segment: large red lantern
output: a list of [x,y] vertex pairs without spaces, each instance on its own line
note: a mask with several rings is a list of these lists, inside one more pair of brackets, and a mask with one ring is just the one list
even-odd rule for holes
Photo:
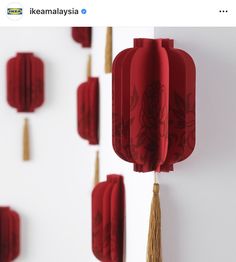
[[92,248],[93,252],[97,259],[101,261],[112,262],[124,262],[124,246],[125,224],[125,190],[124,186],[123,177],[119,175],[107,175],[107,181],[97,184],[92,193]]
[[82,47],[86,48],[87,47],[91,47],[92,37],[92,27],[72,27],[72,37],[76,42],[80,43]]
[[20,218],[18,214],[14,211],[8,207],[0,207],[0,262],[8,262],[12,261],[19,256],[20,250]]
[[[18,54],[7,62],[7,100],[10,106],[14,107],[19,112],[34,112],[36,108],[40,107],[44,101],[44,66],[42,60],[34,55],[33,53],[16,53]],[[28,126],[28,122],[26,119],[24,129],[24,135],[23,160],[29,160],[29,149]]]
[[[124,50],[117,55],[113,63],[112,73],[113,99],[113,105],[112,109],[113,113],[113,147],[118,156],[125,160],[134,164],[134,170],[138,172],[156,171],[154,173],[174,171],[174,164],[187,158],[193,151],[195,144],[195,66],[193,60],[189,54],[182,50],[174,48],[174,41],[171,39],[134,39],[134,47]],[[157,241],[160,235],[159,221],[154,221],[155,225],[150,226],[148,252],[147,261],[157,262],[161,261],[160,240]],[[151,214],[155,216],[155,212],[160,213],[159,202],[159,186],[155,180],[154,187],[153,205],[156,206],[156,212],[152,210]],[[154,228],[156,232],[151,232]],[[155,244],[153,244],[153,240],[156,240]]]

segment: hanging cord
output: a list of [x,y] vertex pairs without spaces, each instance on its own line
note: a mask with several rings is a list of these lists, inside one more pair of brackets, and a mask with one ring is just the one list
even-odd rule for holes
[[154,171],[154,184],[158,184],[158,172]]
[[95,166],[94,182],[94,186],[96,186],[99,182],[100,178],[99,169],[99,152],[97,149],[96,153]]
[[91,55],[88,55],[87,66],[87,78],[91,77],[91,69],[92,59]]
[[160,203],[159,192],[158,173],[154,172],[153,196],[152,201],[150,214],[149,229],[148,237],[147,252],[147,257],[146,261],[149,262],[162,262],[161,241],[161,212]]
[[24,119],[23,134],[23,161],[27,161],[30,160],[30,148],[29,131],[29,122],[27,118]]

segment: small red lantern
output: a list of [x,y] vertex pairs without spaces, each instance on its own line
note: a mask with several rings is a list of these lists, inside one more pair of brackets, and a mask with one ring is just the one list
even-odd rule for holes
[[34,112],[35,109],[43,104],[44,100],[44,76],[43,63],[41,59],[37,57],[35,57],[33,53],[17,53],[16,57],[10,59],[7,64],[7,100],[10,106],[16,108],[18,112]]
[[81,44],[83,48],[91,47],[92,35],[92,27],[72,27],[72,38],[77,42]]
[[[118,156],[125,160],[134,164],[134,171],[141,172],[155,171],[155,175],[159,172],[168,172],[174,170],[174,164],[187,158],[193,151],[195,144],[195,66],[193,60],[189,54],[182,50],[174,48],[174,41],[170,39],[135,39],[133,48],[126,49],[118,54],[113,63],[112,73],[113,99],[113,120],[112,124],[113,130],[113,147]],[[150,223],[148,249],[147,262],[161,262],[160,221],[159,186],[155,179],[153,200]]]
[[88,140],[89,144],[95,145],[99,144],[98,131],[99,125],[98,127],[99,121],[99,79],[96,77],[89,77],[87,81],[83,83],[78,87],[77,94],[77,113],[78,121],[77,119],[78,127],[78,132],[81,137]]
[[20,218],[17,212],[16,212],[12,210],[8,207],[0,207],[0,262],[8,262],[12,261],[19,256],[20,250]]
[[124,251],[125,217],[125,190],[124,186],[123,177],[119,175],[107,175],[107,181],[97,184],[92,193],[92,248],[93,252],[97,259],[101,261],[118,262],[124,262]]
[[[77,92],[77,129],[80,136],[84,139],[88,140],[90,145],[99,145],[99,81],[98,77],[91,77],[91,60],[92,62],[91,56],[89,56],[87,66],[87,81],[79,85]],[[99,181],[99,151],[97,151],[96,154],[95,167],[94,184],[96,185]]]

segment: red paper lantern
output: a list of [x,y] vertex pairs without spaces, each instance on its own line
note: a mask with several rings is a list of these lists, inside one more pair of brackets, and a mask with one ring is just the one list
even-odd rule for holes
[[0,262],[8,262],[12,261],[19,256],[20,250],[20,219],[19,215],[8,207],[0,207]]
[[159,194],[159,186],[157,180],[157,172],[168,172],[173,170],[174,164],[187,158],[193,151],[195,144],[195,66],[193,60],[189,54],[182,50],[174,48],[174,41],[170,39],[134,39],[134,48],[126,49],[118,54],[113,62],[112,75],[112,84],[113,88],[112,97],[113,104],[112,109],[113,147],[118,156],[125,160],[134,164],[134,170],[140,172],[154,171],[155,177],[153,188],[153,196],[151,208],[150,217],[147,251],[147,262],[162,262],[161,241],[161,214]]
[[89,144],[95,145],[99,143],[99,137],[98,133],[99,125],[99,79],[96,77],[89,77],[87,81],[83,83],[78,87],[77,94],[77,116],[78,132],[81,137],[89,141]]
[[72,30],[72,37],[74,40],[82,45],[82,47],[91,47],[92,33],[92,27],[73,27]]
[[125,219],[125,190],[124,186],[123,177],[118,175],[107,175],[107,181],[97,184],[92,193],[92,249],[94,254],[99,260],[109,262],[122,262],[124,259],[124,241]]
[[37,57],[35,57],[33,53],[18,53],[15,57],[10,59],[7,64],[7,100],[10,106],[16,108],[18,112],[33,112],[36,108],[41,106],[44,101],[44,75],[43,64],[42,60]]
[[134,170],[139,172],[156,171],[172,172],[174,164],[187,158],[193,151],[195,144],[195,66],[193,60],[185,51],[174,48],[174,41],[169,39],[134,39],[134,48],[126,49],[118,54],[113,63],[112,75],[113,95],[113,147],[118,156],[127,161],[134,163]]
[[[32,53],[16,53],[18,54],[7,62],[7,100],[9,105],[17,109],[18,112],[34,112],[36,108],[40,107],[44,101],[44,66],[42,60],[37,57]],[[23,160],[29,160],[30,158],[28,121],[26,118],[25,121],[23,135]]]

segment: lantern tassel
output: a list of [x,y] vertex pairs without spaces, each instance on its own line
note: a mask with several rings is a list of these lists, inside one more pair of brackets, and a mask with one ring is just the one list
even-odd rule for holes
[[99,171],[99,151],[96,152],[95,167],[95,171],[94,182],[94,186],[96,186],[99,182],[100,178]]
[[30,160],[30,149],[29,132],[29,126],[28,119],[26,118],[24,119],[23,136],[23,161],[27,161]]
[[155,175],[155,181],[153,187],[153,195],[150,214],[149,229],[148,239],[147,250],[147,262],[162,262],[161,241],[161,210],[160,206],[159,189],[159,185],[156,178],[156,172]]
[[106,39],[105,56],[105,73],[111,73],[112,69],[112,27],[107,27]]

